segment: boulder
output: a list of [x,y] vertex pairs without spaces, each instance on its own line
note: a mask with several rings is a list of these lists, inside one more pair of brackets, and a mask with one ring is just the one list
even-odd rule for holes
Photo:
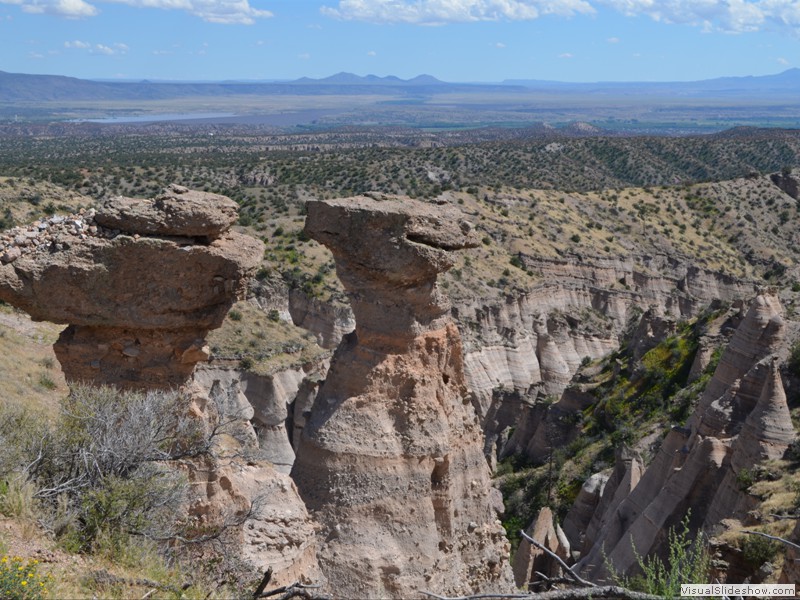
[[150,200],[129,198],[118,196],[107,200],[96,213],[95,218],[96,223],[106,228],[138,233],[142,235],[200,237],[216,239],[226,232],[238,220],[238,205],[226,196],[190,190],[179,185],[170,185],[163,193]]

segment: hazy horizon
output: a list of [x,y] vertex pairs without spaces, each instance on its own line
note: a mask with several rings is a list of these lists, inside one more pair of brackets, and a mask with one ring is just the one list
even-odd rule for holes
[[800,10],[792,0],[657,1],[639,0],[297,0],[0,0],[0,70],[17,73],[66,75],[86,79],[153,79],[178,81],[291,80],[303,77],[322,78],[341,72],[410,78],[425,73],[447,82],[499,82],[510,78],[569,82],[654,82],[693,81],[723,77],[774,74],[800,65]]

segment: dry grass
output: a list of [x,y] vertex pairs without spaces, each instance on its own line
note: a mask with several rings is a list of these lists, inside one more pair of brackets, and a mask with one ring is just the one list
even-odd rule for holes
[[45,322],[35,322],[26,314],[2,304],[0,308],[0,397],[5,402],[23,404],[36,411],[45,414],[56,410],[60,398],[66,395],[68,390],[62,371],[52,348],[63,326]]
[[212,350],[212,359],[233,362],[252,372],[264,375],[268,375],[285,368],[298,367],[316,360],[327,353],[317,346],[313,335],[281,319],[275,320],[253,303],[243,301],[234,305],[220,328],[211,332],[207,341]]

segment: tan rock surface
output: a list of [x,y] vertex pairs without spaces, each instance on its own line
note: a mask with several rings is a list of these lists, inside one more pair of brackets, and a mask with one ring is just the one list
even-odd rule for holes
[[[0,298],[28,312],[34,319],[69,324],[55,348],[68,380],[87,380],[122,385],[129,379],[134,386],[177,386],[186,379],[195,363],[209,358],[204,340],[208,330],[219,326],[232,303],[245,289],[247,277],[255,270],[261,255],[261,242],[229,230],[212,242],[191,237],[168,237],[149,235],[139,220],[114,222],[120,229],[110,230],[94,223],[102,211],[67,218],[53,217],[49,223],[35,225],[20,238],[30,236],[39,243],[24,246],[18,257],[0,267]],[[215,224],[222,220],[229,226],[230,199],[189,191],[195,232],[202,223]],[[181,219],[169,212],[167,220],[172,232],[182,231]],[[126,200],[127,207],[152,205],[148,200]]]
[[238,219],[238,205],[227,197],[205,192],[193,191],[179,185],[170,185],[163,193],[148,201],[119,196],[106,201],[95,217],[95,221],[105,228],[137,232],[143,235],[201,237],[216,239],[229,229]]
[[0,269],[0,298],[30,313],[34,319],[69,324],[54,347],[68,381],[83,381],[135,389],[184,388],[190,405],[177,407],[222,433],[212,455],[185,461],[182,466],[192,486],[186,516],[203,532],[248,517],[244,525],[226,529],[225,538],[237,544],[231,548],[259,569],[274,568],[276,585],[318,575],[312,523],[292,481],[262,458],[252,421],[255,411],[244,395],[220,376],[191,381],[195,365],[210,357],[204,338],[209,330],[219,326],[258,264],[263,251],[261,242],[227,230],[236,218],[236,204],[224,197],[173,187],[154,201],[117,198],[95,215],[92,211],[66,218],[54,217],[2,238],[3,265]]
[[475,244],[471,229],[439,207],[398,199],[359,198],[308,203],[307,233],[330,247],[340,276],[351,299],[357,330],[344,338],[335,353],[327,379],[320,390],[303,433],[292,474],[305,501],[321,525],[319,561],[334,593],[347,597],[419,597],[423,589],[446,594],[513,590],[506,539],[492,506],[488,466],[483,457],[481,431],[465,386],[460,338],[447,313],[447,303],[435,285],[437,274],[453,265],[449,251]]
[[586,576],[600,577],[605,571],[606,556],[618,571],[626,572],[637,564],[633,548],[642,556],[655,552],[664,555],[666,548],[666,530],[679,524],[691,510],[690,528],[711,533],[720,529],[730,519],[744,519],[756,501],[738,486],[737,476],[741,469],[751,468],[763,460],[780,457],[795,437],[774,355],[780,351],[784,336],[784,325],[777,297],[761,294],[753,302],[722,356],[719,364],[686,428],[673,428],[636,487],[612,511],[598,507],[598,513],[603,524],[596,535],[586,535],[590,545],[578,566]]
[[[516,585],[522,589],[533,589],[533,583],[541,578],[536,573],[544,574],[547,578],[557,578],[563,575],[560,565],[550,556],[523,538],[514,556],[513,569]],[[563,560],[567,561],[569,553],[569,543],[565,544],[556,527],[552,510],[548,507],[543,507],[525,533],[544,546]]]

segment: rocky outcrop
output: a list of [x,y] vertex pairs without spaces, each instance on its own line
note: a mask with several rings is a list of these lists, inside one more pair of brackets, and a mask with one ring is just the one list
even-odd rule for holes
[[[312,524],[290,478],[277,472],[266,458],[251,422],[257,413],[240,388],[218,373],[207,373],[192,380],[196,364],[210,358],[204,339],[208,331],[220,325],[232,303],[241,295],[263,252],[261,242],[229,230],[236,217],[236,204],[225,197],[172,187],[154,200],[110,199],[100,209],[66,217],[55,217],[9,233],[3,238],[0,298],[24,310],[35,319],[68,324],[54,347],[68,381],[82,381],[133,389],[182,388],[188,404],[177,406],[218,434],[212,454],[183,461],[182,466],[191,488],[185,521],[201,532],[223,530],[226,541],[235,543],[239,554],[259,569],[274,568],[276,585],[318,575]],[[283,415],[269,415],[269,408],[257,404],[259,420],[271,423]],[[271,449],[273,453],[292,454],[284,429],[283,446]]]
[[[522,589],[534,589],[536,580],[545,582],[541,575],[549,579],[555,579],[563,576],[562,568],[552,557],[523,538],[514,556],[513,569],[516,585]],[[569,544],[563,532],[554,520],[554,516],[550,507],[543,507],[525,533],[564,561],[568,560],[570,551]]]
[[775,173],[770,176],[771,181],[789,196],[796,200],[800,199],[800,180],[796,175],[791,172],[784,172],[780,173]]
[[[729,523],[745,521],[756,502],[736,481],[742,469],[750,469],[764,459],[781,457],[795,437],[775,357],[782,347],[785,328],[776,296],[762,295],[757,297],[726,348],[714,373],[685,428],[673,428],[664,440],[658,453],[637,484],[621,500],[606,507],[599,506],[593,521],[601,523],[594,534],[591,524],[586,533],[589,546],[578,567],[591,577],[598,577],[605,571],[607,559],[618,571],[625,572],[636,565],[635,551],[643,556],[652,553],[663,554],[666,550],[666,532],[691,513],[689,525],[692,530],[703,530],[709,535],[720,533]],[[608,484],[602,498],[610,492]]]
[[476,240],[470,226],[445,208],[404,199],[362,197],[307,203],[306,233],[331,248],[339,275],[350,298],[356,322],[355,331],[341,340],[304,429],[292,475],[321,528],[319,561],[333,591],[344,597],[418,597],[423,589],[448,594],[512,589],[507,542],[493,508],[488,468],[483,456],[481,430],[466,390],[460,336],[449,315],[448,302],[436,286],[437,275],[453,265],[452,250],[472,246]]
[[340,306],[314,298],[308,296],[299,289],[290,289],[288,295],[288,311],[294,324],[314,334],[319,345],[324,348],[329,349],[336,348],[344,335],[352,331],[355,327],[355,321],[352,311],[346,306]]
[[[484,424],[488,451],[499,445],[498,454],[523,453],[533,460],[541,460],[541,444],[531,441],[543,424],[538,418],[522,420],[514,405],[519,394],[531,404],[559,397],[587,359],[596,360],[618,349],[621,335],[630,327],[639,327],[637,353],[643,353],[663,335],[667,335],[674,321],[696,315],[711,304],[753,296],[753,284],[720,273],[696,267],[664,255],[615,259],[575,256],[556,259],[528,256],[521,257],[526,269],[538,278],[527,291],[488,302],[474,298],[458,298],[454,303],[454,311],[464,340],[466,373],[469,387],[475,394],[475,404]],[[514,428],[510,446],[503,448],[504,431]]]
[[[196,363],[209,358],[204,339],[209,330],[219,326],[232,303],[241,294],[262,253],[259,241],[231,231],[221,231],[221,222],[229,228],[236,204],[224,197],[193,192],[177,193],[175,188],[160,197],[164,202],[118,198],[109,201],[97,211],[51,223],[31,226],[29,233],[35,236],[20,255],[0,268],[0,298],[28,312],[34,319],[69,324],[54,348],[68,380],[82,380],[137,387],[175,387],[187,380]],[[182,219],[175,216],[185,195],[191,218]],[[128,212],[134,215],[130,223],[123,219]],[[99,223],[114,224],[114,230]]]
[[286,368],[269,375],[262,375],[227,366],[219,366],[214,363],[199,365],[193,376],[194,381],[210,395],[224,395],[250,407],[252,414],[248,419],[255,430],[259,457],[267,460],[280,472],[289,474],[295,458],[295,449],[299,443],[299,438],[319,383],[318,370],[326,371],[328,366],[325,360],[309,373],[307,368]]

